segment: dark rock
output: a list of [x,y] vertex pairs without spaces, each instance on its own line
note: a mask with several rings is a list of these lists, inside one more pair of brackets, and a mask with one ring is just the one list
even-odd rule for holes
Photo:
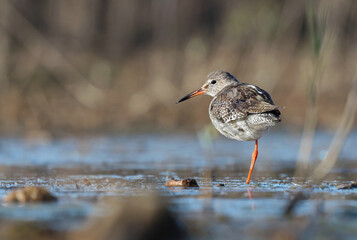
[[165,186],[170,187],[199,187],[196,180],[195,179],[191,179],[187,178],[189,179],[177,180],[168,180],[165,185]]
[[50,202],[55,201],[58,199],[56,197],[51,194],[48,190],[42,187],[30,186],[32,187],[24,187],[13,191],[6,195],[3,199],[4,202],[18,202],[22,203],[33,202]]
[[339,185],[338,184],[336,188],[341,190],[342,189],[350,189],[357,188],[357,182],[352,182],[354,183],[343,184]]
[[218,187],[224,187],[226,185],[222,183],[220,183],[215,185]]

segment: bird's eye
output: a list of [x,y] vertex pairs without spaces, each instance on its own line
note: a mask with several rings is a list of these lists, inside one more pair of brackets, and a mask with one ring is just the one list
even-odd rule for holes
[[215,84],[216,82],[216,80],[212,80],[211,83],[211,84]]

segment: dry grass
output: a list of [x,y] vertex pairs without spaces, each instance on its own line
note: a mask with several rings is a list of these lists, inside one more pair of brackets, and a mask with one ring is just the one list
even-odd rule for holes
[[[301,126],[304,122],[306,109],[309,103],[306,93],[307,86],[316,69],[311,52],[307,15],[311,8],[319,8],[318,3],[307,6],[302,1],[175,1],[171,3],[156,1],[79,1],[74,4],[69,1],[42,1],[35,4],[20,0],[12,1],[1,1],[0,36],[0,130],[4,133],[22,133],[44,136],[68,133],[154,129],[169,130],[201,128],[203,122],[208,122],[207,107],[208,98],[194,101],[187,105],[175,106],[175,101],[184,94],[200,86],[209,72],[218,69],[229,70],[242,81],[256,84],[271,92],[276,104],[284,106],[283,119],[286,124]],[[325,27],[331,38],[318,50],[324,54],[323,74],[319,77],[317,105],[319,110],[316,119],[317,126],[336,127],[345,102],[350,83],[355,73],[355,63],[357,59],[356,32],[353,28],[357,22],[357,4],[350,0],[336,1],[325,1],[330,5],[329,24]]]

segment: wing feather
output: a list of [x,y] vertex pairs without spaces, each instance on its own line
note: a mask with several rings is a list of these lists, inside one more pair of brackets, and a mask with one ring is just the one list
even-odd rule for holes
[[269,94],[265,91],[256,86],[243,83],[240,83],[235,86],[231,86],[223,90],[213,99],[210,107],[211,113],[215,118],[223,122],[228,122],[236,120],[242,120],[246,118],[250,114],[257,114],[272,111],[280,108],[274,104]]

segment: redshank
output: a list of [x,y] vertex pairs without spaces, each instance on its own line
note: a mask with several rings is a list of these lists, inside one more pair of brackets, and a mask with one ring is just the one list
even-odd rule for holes
[[225,71],[214,71],[207,76],[207,80],[201,87],[185,96],[176,103],[178,103],[202,94],[206,94],[213,97],[209,107],[209,116],[215,128],[223,135],[229,138],[241,141],[255,141],[255,149],[252,155],[251,162],[246,184],[249,184],[258,153],[258,140],[267,130],[281,121],[279,107],[275,105],[269,94],[264,90],[254,85],[239,82],[233,75]]

